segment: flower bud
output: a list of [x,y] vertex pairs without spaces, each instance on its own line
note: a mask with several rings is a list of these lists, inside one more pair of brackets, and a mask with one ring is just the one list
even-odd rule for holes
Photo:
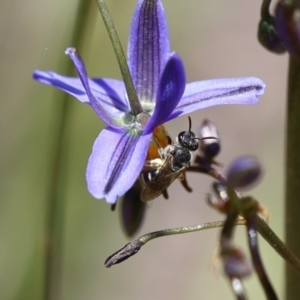
[[275,23],[277,32],[280,39],[282,43],[290,54],[300,58],[300,5],[299,1],[280,1],[276,7],[275,16]]
[[[200,144],[200,148],[205,158],[209,159],[213,159],[220,151],[220,143],[219,136],[217,130],[217,128],[215,124],[209,120],[204,120],[199,130]],[[214,137],[210,140],[209,137]]]
[[268,50],[274,53],[280,54],[286,52],[286,49],[279,38],[275,27],[275,21],[274,17],[270,16],[266,19],[261,19],[258,26],[258,39],[261,45]]
[[232,162],[227,171],[227,185],[233,188],[246,188],[252,185],[257,181],[261,174],[261,168],[256,158],[252,157],[248,156],[250,157],[242,157],[238,158]]
[[140,200],[141,187],[138,180],[135,185],[125,193],[121,203],[121,221],[126,234],[130,237],[134,235],[140,227],[144,217],[145,213],[146,204]]
[[230,277],[234,277],[242,279],[248,276],[252,273],[253,270],[251,265],[250,264],[247,260],[244,254],[241,250],[237,249],[231,249],[231,251],[225,255],[223,255],[224,267],[224,273]]

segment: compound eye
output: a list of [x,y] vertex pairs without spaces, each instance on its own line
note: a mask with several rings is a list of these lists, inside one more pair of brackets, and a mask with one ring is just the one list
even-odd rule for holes
[[188,139],[187,134],[188,136],[189,132],[183,131],[179,133],[178,136],[178,141],[181,146],[186,147],[186,140]]
[[193,139],[192,141],[191,139],[191,142],[189,146],[190,147],[186,147],[191,151],[196,151],[198,149],[199,143],[198,144],[197,140]]

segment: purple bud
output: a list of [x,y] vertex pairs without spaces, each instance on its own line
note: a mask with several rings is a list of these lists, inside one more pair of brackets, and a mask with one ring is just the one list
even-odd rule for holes
[[258,27],[258,31],[257,36],[260,43],[263,47],[270,51],[274,53],[281,54],[286,52],[286,49],[279,38],[275,26],[275,21],[274,17],[270,16],[268,17],[270,18],[260,20]]
[[275,16],[275,22],[278,35],[282,43],[286,48],[290,54],[300,58],[300,5],[299,1],[280,1],[276,7]]
[[256,158],[248,156],[249,157],[241,157],[234,160],[229,167],[227,171],[227,185],[233,188],[246,188],[252,185],[257,181],[260,176],[262,171],[261,167]]
[[246,258],[242,251],[238,249],[232,249],[229,254],[226,254],[225,258],[223,255],[224,265],[224,273],[230,277],[236,277],[241,279],[246,277],[250,275],[252,272],[252,267],[246,259]]
[[[200,147],[201,150],[206,159],[213,159],[220,151],[220,142],[218,133],[216,125],[211,121],[209,120],[204,120],[200,128],[199,129]],[[209,137],[214,137],[210,140]]]
[[146,204],[140,200],[141,187],[138,181],[134,186],[126,192],[122,200],[121,205],[121,220],[126,234],[130,237],[134,235],[140,227],[143,220],[144,219]]

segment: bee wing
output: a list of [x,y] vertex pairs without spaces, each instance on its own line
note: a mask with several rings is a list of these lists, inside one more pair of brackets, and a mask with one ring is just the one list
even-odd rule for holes
[[171,173],[167,175],[163,176],[158,175],[157,180],[148,183],[141,192],[140,199],[145,202],[153,200],[161,195],[172,183],[180,174],[182,172],[178,171],[180,172]]
[[161,166],[160,170],[156,176],[152,181],[147,182],[147,183],[144,187],[141,192],[140,199],[145,202],[153,200],[161,195],[171,184],[181,173],[184,170],[182,169],[175,172],[170,169],[170,165],[172,160],[172,156],[168,156],[165,161],[163,165]]

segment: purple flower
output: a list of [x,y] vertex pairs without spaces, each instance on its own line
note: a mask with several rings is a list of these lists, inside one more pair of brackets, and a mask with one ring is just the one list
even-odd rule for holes
[[265,85],[259,78],[242,78],[207,80],[186,84],[185,72],[182,60],[176,53],[170,51],[168,32],[164,9],[160,0],[139,0],[133,17],[128,46],[128,64],[133,81],[143,112],[137,114],[133,113],[130,106],[131,102],[127,95],[124,83],[118,80],[103,78],[88,78],[83,61],[74,48],[68,48],[66,52],[74,63],[80,78],[66,77],[50,71],[35,71],[33,77],[40,82],[52,85],[74,96],[79,100],[90,105],[101,119],[106,123],[107,127],[101,131],[95,142],[87,167],[87,184],[90,192],[96,199],[106,198],[107,202],[112,204],[116,202],[118,197],[123,195],[134,183],[142,169],[154,128],[170,120],[203,108],[224,104],[253,104],[258,102],[257,96],[263,94]]

